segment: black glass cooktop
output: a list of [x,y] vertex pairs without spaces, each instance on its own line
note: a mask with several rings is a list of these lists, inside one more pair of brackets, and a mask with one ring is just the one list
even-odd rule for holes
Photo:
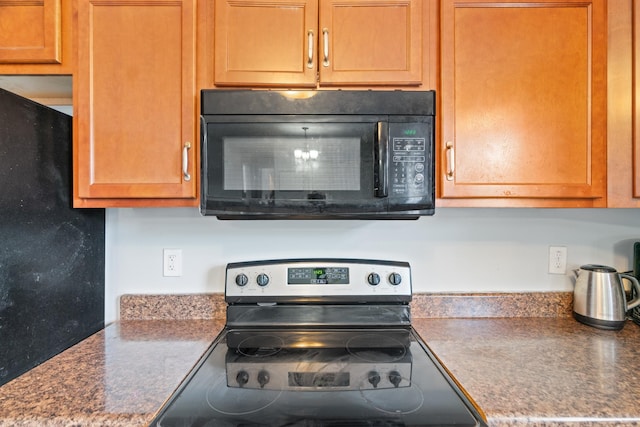
[[410,328],[388,329],[280,330],[274,329],[224,330],[151,425],[162,426],[433,426],[469,426],[484,425],[476,411],[439,366],[432,355]]

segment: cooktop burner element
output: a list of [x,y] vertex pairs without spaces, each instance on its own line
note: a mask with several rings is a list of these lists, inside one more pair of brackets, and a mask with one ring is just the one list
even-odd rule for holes
[[[259,302],[250,303],[241,289],[228,299],[227,326],[153,422],[157,426],[438,426],[485,426],[484,422],[476,409],[439,364],[433,354],[410,326],[407,295],[411,290],[408,264],[383,261],[339,260],[286,260],[278,261],[229,264],[227,268],[227,287],[247,286],[252,280],[263,290],[250,289],[249,293],[259,292]],[[405,288],[390,288],[383,291],[384,299],[376,292],[378,284],[368,283],[374,273],[398,283],[405,282]],[[284,280],[273,288],[273,296],[267,285],[258,285],[260,274],[269,276],[269,282]],[[327,271],[340,273],[338,284],[322,276]],[[318,303],[318,286],[326,290],[328,303]],[[287,280],[293,280],[293,289],[286,288]],[[367,287],[373,296],[360,294]],[[247,279],[237,280],[238,275],[245,275]]]
[[[364,388],[360,390],[363,397],[373,408],[392,415],[406,415],[420,410],[424,403],[424,394],[420,388],[416,385],[413,385],[411,390],[405,394],[405,398],[401,401],[395,400],[391,400],[382,394],[368,388]],[[398,376],[396,381],[401,382],[409,382],[409,380]]]
[[283,339],[276,335],[272,335],[268,333],[262,333],[246,336],[237,346],[237,350],[240,354],[251,357],[265,357],[273,355],[279,352],[283,348],[285,344]]
[[[243,399],[239,400],[233,390],[227,387],[227,377],[221,374],[212,384],[206,392],[206,401],[210,407],[215,413],[230,417],[239,416],[246,416],[263,410],[274,403],[283,394],[284,387],[273,387],[266,390],[258,389],[247,389],[243,394]],[[176,425],[193,425],[191,424],[173,424]],[[211,417],[210,420],[215,420],[217,417]]]
[[407,344],[395,338],[395,334],[375,333],[371,333],[365,331],[348,340],[346,344],[346,348],[349,353],[359,359],[369,362],[394,362],[403,358],[407,352]]

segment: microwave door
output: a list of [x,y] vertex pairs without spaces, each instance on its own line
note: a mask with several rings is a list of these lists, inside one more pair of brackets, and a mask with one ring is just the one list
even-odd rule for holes
[[[378,128],[377,121],[363,122],[310,122],[208,123],[203,154],[203,200],[207,213],[218,215],[218,211],[242,211],[242,213],[275,214],[297,213],[314,214],[359,212],[363,210],[380,211],[382,199],[375,196],[376,162],[381,160],[375,152]],[[381,171],[382,178],[386,177],[387,172]]]

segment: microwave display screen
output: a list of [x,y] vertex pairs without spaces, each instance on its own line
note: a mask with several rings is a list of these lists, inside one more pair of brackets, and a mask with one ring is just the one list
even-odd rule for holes
[[337,137],[313,138],[278,136],[267,137],[263,136],[247,136],[241,137],[229,136],[223,138],[224,174],[223,190],[258,191],[360,191],[361,139],[356,137]]

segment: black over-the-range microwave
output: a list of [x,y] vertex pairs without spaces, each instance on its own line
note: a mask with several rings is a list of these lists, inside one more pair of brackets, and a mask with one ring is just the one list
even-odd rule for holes
[[201,94],[201,213],[227,219],[413,219],[434,213],[435,202],[434,121],[435,115],[435,91],[310,90],[304,91],[269,90],[224,90],[203,90]]

